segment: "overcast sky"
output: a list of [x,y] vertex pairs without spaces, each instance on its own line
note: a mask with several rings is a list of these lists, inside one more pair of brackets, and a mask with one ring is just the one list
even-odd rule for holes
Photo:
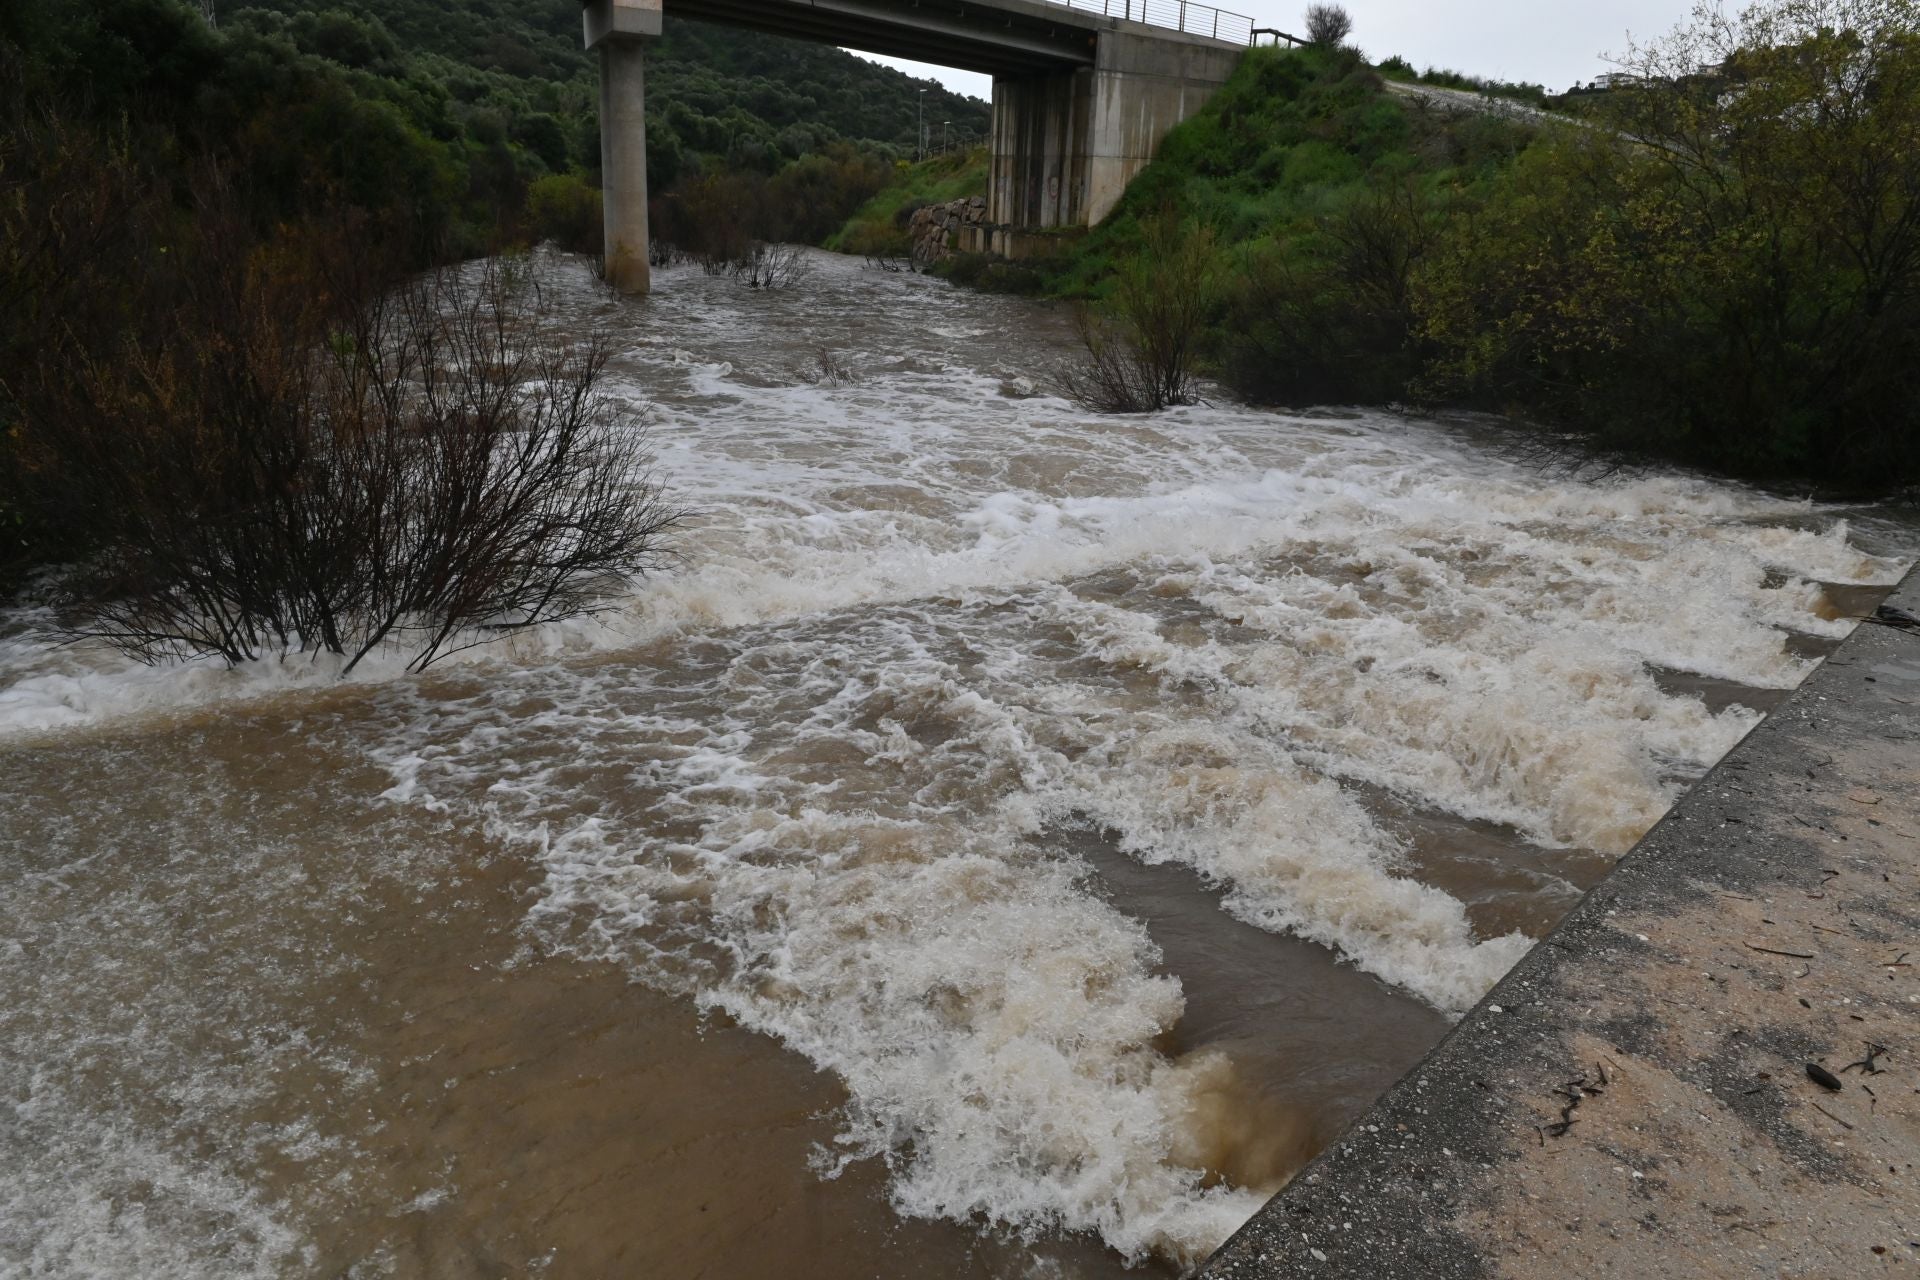
[[[1540,83],[1557,92],[1609,69],[1603,55],[1624,51],[1629,33],[1640,40],[1666,33],[1689,13],[1689,0],[1431,0],[1341,0],[1355,21],[1354,40],[1374,62],[1397,52],[1418,67],[1438,66],[1488,78]],[[1305,0],[1229,0],[1220,7],[1252,16],[1256,25],[1299,33]],[[921,76],[933,76],[957,90],[990,98],[989,77],[892,59],[874,59]]]

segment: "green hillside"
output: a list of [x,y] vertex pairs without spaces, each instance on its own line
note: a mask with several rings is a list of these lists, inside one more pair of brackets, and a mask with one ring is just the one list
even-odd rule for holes
[[[913,150],[921,89],[929,117],[983,137],[991,115],[987,104],[832,48],[668,17],[663,37],[648,48],[649,176],[657,190],[701,164],[771,173],[787,162],[844,143],[906,155]],[[499,117],[511,139],[535,152],[548,170],[597,167],[596,81],[592,57],[580,48],[580,7],[577,0],[479,0],[450,7],[423,0],[232,0],[232,12],[222,22],[286,31],[304,51],[338,58],[344,46],[358,50],[389,45],[406,51],[415,69],[446,85],[468,110]]]
[[[136,151],[156,156],[217,151],[246,173],[254,192],[275,214],[288,217],[315,200],[405,216],[428,258],[473,253],[513,236],[531,183],[575,171],[592,180],[598,167],[597,78],[581,43],[576,0],[478,0],[449,6],[429,0],[215,0],[214,22],[186,0],[40,0],[25,6],[0,6],[0,56],[10,88],[63,104],[64,114],[128,122]],[[960,136],[985,134],[988,105],[835,49],[671,20],[649,55],[649,176],[656,192],[693,173],[748,172],[770,176],[803,156],[855,150],[891,160],[911,154],[922,88],[928,119],[951,120]]]

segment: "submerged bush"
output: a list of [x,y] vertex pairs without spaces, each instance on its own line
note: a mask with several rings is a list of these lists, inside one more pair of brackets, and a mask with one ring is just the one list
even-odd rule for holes
[[[193,234],[170,235],[172,212],[129,163],[79,164],[66,191],[50,185],[4,211],[15,249],[0,262],[0,295],[66,268],[78,297],[66,323],[5,330],[11,363],[0,374],[0,400],[8,417],[9,502],[78,563],[67,576],[66,627],[76,637],[102,638],[146,662],[213,654],[232,662],[293,653],[337,654],[347,671],[383,645],[404,650],[414,668],[509,630],[598,610],[660,559],[661,537],[677,520],[648,477],[643,438],[597,392],[607,356],[596,344],[565,348],[540,337],[525,280],[505,270],[417,277],[394,288],[365,226],[261,234],[216,169],[198,178]],[[151,246],[156,265],[142,276],[121,257]],[[108,304],[82,308],[109,280],[122,286]],[[94,256],[53,261],[80,242],[96,247]]]
[[210,362],[175,351],[86,371],[75,390],[90,413],[60,443],[62,472],[91,492],[105,536],[82,576],[74,634],[102,637],[144,660],[212,653],[234,662],[277,653],[324,652],[342,656],[346,671],[386,643],[405,650],[417,670],[453,651],[518,628],[597,610],[658,561],[661,535],[676,521],[649,479],[642,434],[616,418],[596,391],[607,353],[596,345],[564,350],[532,336],[519,292],[496,271],[470,285],[443,273],[359,306],[316,356],[274,341],[288,336],[241,298],[248,331]]
[[1217,287],[1214,237],[1209,229],[1186,227],[1170,214],[1162,214],[1145,226],[1143,251],[1117,279],[1109,303],[1099,312],[1080,310],[1075,323],[1086,353],[1080,361],[1060,367],[1055,377],[1064,395],[1097,412],[1145,412],[1194,401],[1194,368]]
[[800,246],[789,244],[771,244],[755,243],[747,257],[734,265],[732,274],[750,288],[768,290],[784,289],[801,282],[811,274],[813,261]]

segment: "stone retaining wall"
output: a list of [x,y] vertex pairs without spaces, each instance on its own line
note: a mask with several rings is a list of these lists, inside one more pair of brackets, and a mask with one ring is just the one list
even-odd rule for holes
[[924,207],[915,211],[909,224],[912,257],[915,263],[923,266],[941,261],[951,256],[958,246],[959,234],[963,228],[982,225],[987,220],[987,197],[982,195],[962,198],[941,204]]

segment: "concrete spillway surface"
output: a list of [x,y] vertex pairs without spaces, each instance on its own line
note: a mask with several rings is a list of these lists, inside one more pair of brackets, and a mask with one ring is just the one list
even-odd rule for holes
[[[1873,1275],[1920,1266],[1920,816],[1920,629],[1866,623],[1718,766],[1424,1061],[1231,1242],[1203,1272],[1216,1280],[1296,1275],[1365,1277],[1610,1276],[1649,1278]],[[1887,603],[1920,614],[1920,572]]]

